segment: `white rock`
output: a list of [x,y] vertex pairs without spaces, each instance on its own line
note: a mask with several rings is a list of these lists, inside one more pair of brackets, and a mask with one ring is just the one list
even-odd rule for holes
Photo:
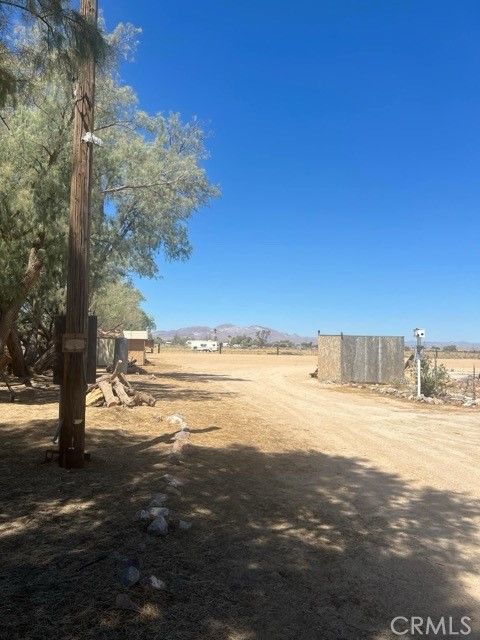
[[159,536],[163,536],[167,535],[168,531],[168,524],[164,516],[157,516],[152,522],[147,529],[147,532],[153,535]]
[[146,576],[142,582],[144,586],[152,588],[156,590],[164,590],[166,589],[166,585],[164,581],[160,579],[153,575],[151,575],[147,577]]
[[138,511],[137,511],[135,515],[135,520],[138,521],[147,521],[151,519],[150,514],[149,516],[149,511],[143,509]]
[[186,427],[186,422],[185,417],[179,414],[173,414],[168,416],[165,420],[167,423],[173,426],[177,426],[181,427],[185,425]]
[[128,587],[134,585],[140,578],[140,572],[138,568],[134,566],[128,566],[122,573],[121,579],[123,584]]
[[164,493],[158,493],[153,495],[149,505],[149,507],[161,507],[168,499],[168,495]]
[[189,440],[191,435],[189,430],[185,428],[185,430],[178,431],[178,432],[174,434],[173,439],[176,440]]
[[160,516],[165,516],[169,515],[169,508],[165,507],[150,507],[147,512],[149,520],[150,519],[154,519]]
[[164,478],[168,485],[175,487],[175,488],[183,486],[184,482],[180,480],[169,474],[164,474],[163,478]]

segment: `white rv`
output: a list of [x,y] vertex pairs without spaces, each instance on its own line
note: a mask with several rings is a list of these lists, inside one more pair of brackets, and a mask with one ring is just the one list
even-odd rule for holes
[[213,352],[218,350],[218,342],[211,340],[188,340],[186,343],[192,350],[209,352]]

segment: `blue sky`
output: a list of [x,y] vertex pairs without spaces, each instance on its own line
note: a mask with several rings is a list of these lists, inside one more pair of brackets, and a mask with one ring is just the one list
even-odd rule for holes
[[123,79],[136,88],[142,107],[150,111],[179,111],[186,120],[196,115],[212,133],[208,145],[211,157],[206,164],[211,180],[221,185],[222,197],[193,217],[190,227],[193,255],[187,263],[169,263],[158,256],[163,280],[137,281],[146,298],[145,308],[154,315],[158,328],[221,323],[260,324],[313,336],[317,331],[409,335],[414,326],[426,326],[429,340],[480,340],[478,283],[480,271],[479,215],[480,193],[480,5],[477,1],[411,0],[241,0],[137,0],[101,0],[108,27],[127,20],[144,29],[135,63],[124,66]]

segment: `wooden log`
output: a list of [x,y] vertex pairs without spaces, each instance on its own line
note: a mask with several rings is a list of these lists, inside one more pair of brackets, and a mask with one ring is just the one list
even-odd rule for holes
[[133,406],[134,402],[132,398],[127,394],[125,389],[121,382],[117,378],[113,383],[113,389],[117,396],[124,405],[129,406]]
[[123,385],[128,389],[133,389],[132,385],[130,383],[127,379],[124,373],[119,373],[118,376],[118,378]]
[[122,360],[119,360],[116,365],[115,368],[112,373],[108,373],[103,375],[96,381],[96,385],[99,385],[99,383],[104,381],[113,382],[117,377],[121,375],[120,368],[122,364]]
[[98,382],[99,389],[102,391],[107,407],[111,407],[120,404],[120,400],[114,395],[112,388],[112,383],[106,380],[102,380]]
[[98,406],[103,404],[104,399],[104,395],[101,389],[97,387],[95,387],[88,392],[86,396],[86,406]]

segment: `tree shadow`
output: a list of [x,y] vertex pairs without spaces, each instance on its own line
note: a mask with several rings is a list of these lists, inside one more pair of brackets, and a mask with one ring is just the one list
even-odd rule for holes
[[[129,375],[129,380],[135,389],[149,393],[157,399],[173,402],[180,401],[198,401],[221,400],[238,394],[231,391],[213,391],[205,389],[187,388],[150,380],[133,375]],[[32,389],[19,384],[12,385],[17,399],[12,403],[8,389],[4,386],[0,386],[0,403],[19,405],[35,405],[48,404],[59,401],[59,386],[52,384],[38,384]],[[197,379],[193,376],[182,378],[177,378],[176,374],[161,377],[176,379],[184,381],[201,382],[208,382],[208,377]],[[235,380],[239,380],[218,375],[218,379]],[[156,374],[156,378],[161,378],[160,374]]]
[[[0,541],[2,548],[2,623],[6,638],[75,640],[167,637],[174,640],[303,640],[324,639],[373,640],[396,637],[390,631],[390,620],[396,616],[477,617],[479,604],[466,591],[463,578],[477,571],[479,502],[464,494],[410,486],[400,477],[377,469],[366,460],[327,455],[318,451],[262,452],[258,448],[239,445],[221,449],[202,446],[202,428],[193,437],[195,445],[179,467],[171,466],[168,452],[173,430],[153,438],[111,428],[88,429],[88,448],[93,452],[92,462],[82,471],[68,471],[39,462],[51,424],[31,421],[25,428],[7,424],[0,428],[1,496]],[[170,495],[169,504],[194,524],[186,533],[173,532],[161,540],[147,536],[133,517],[153,493],[166,489],[161,477],[167,471],[186,480],[181,495]],[[140,613],[114,611],[112,604],[120,589],[116,554],[139,557],[141,569],[167,581],[169,594],[156,594],[132,586],[130,596],[143,607]]]
[[17,383],[11,385],[14,391],[16,397],[13,403],[11,401],[9,390],[4,386],[0,386],[0,403],[6,403],[16,405],[23,405],[46,404],[58,401],[59,393],[59,387],[53,384],[43,385],[38,385],[34,387],[27,387]]
[[205,373],[177,372],[165,372],[161,373],[155,373],[156,378],[168,378],[174,380],[185,382],[197,382],[201,383],[218,382],[246,382],[250,381],[249,379],[229,376],[227,375]]
[[214,400],[218,401],[230,397],[238,395],[236,392],[228,391],[213,391],[205,389],[188,388],[155,382],[148,382],[144,380],[135,381],[134,378],[131,382],[133,386],[139,390],[147,392],[157,399],[169,402],[184,401],[203,401]]

